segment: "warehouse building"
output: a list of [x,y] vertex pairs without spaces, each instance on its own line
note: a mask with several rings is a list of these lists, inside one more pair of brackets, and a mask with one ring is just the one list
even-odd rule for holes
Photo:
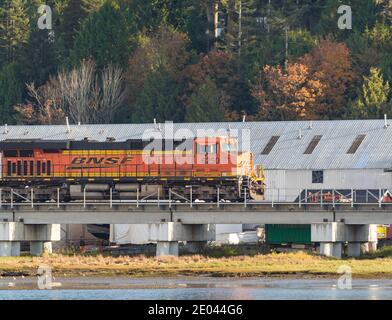
[[[243,150],[249,149],[254,153],[255,163],[263,165],[266,177],[266,200],[295,201],[302,189],[389,189],[392,184],[392,157],[389,152],[392,148],[392,121],[384,120],[343,120],[341,121],[315,121],[218,123],[158,124],[81,125],[35,126],[3,126],[0,133],[0,140],[12,140],[16,139],[31,140],[39,139],[48,140],[81,140],[86,139],[100,141],[123,141],[157,136],[168,137],[174,132],[174,136],[181,140],[183,133],[198,135],[204,130],[209,135],[220,135],[224,133],[239,138],[239,148]],[[122,230],[123,235],[128,233]]]

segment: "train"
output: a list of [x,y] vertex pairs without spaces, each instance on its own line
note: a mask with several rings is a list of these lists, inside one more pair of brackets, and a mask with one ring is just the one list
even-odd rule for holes
[[158,193],[162,198],[167,197],[169,192],[173,200],[181,200],[192,197],[203,201],[216,201],[217,197],[229,201],[241,201],[245,199],[262,200],[264,196],[265,180],[262,167],[254,164],[254,155],[250,152],[239,152],[237,138],[218,136],[216,137],[199,137],[177,141],[171,140],[145,141],[140,139],[117,141],[113,138],[108,138],[104,141],[97,141],[86,138],[80,141],[11,139],[0,141],[1,171],[0,187],[4,201],[13,196],[13,201],[24,201],[30,198],[32,189],[34,189],[34,202],[58,201],[65,202],[84,199],[93,200],[123,200],[142,199]]

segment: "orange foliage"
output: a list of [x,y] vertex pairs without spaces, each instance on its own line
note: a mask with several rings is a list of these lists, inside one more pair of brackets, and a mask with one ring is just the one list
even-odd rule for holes
[[324,87],[322,83],[317,79],[313,78],[307,66],[299,63],[288,63],[286,71],[280,66],[275,67],[265,66],[258,82],[254,87],[252,93],[260,104],[259,113],[259,118],[264,119],[275,118],[279,118],[283,120],[306,119],[311,119],[315,118],[314,110],[314,106],[318,98],[322,96]]
[[317,116],[331,119],[341,117],[347,111],[348,103],[348,96],[350,92],[354,87],[357,76],[353,69],[350,51],[344,43],[333,42],[331,39],[325,39],[308,54],[301,58],[299,62],[307,66],[315,79],[319,80],[324,86],[324,94],[319,100],[315,107],[314,111]]
[[265,119],[288,119],[292,120],[301,119],[318,119],[322,118],[333,119],[342,117],[347,111],[350,94],[354,87],[357,76],[353,69],[350,52],[344,43],[338,43],[326,38],[308,54],[299,59],[296,63],[288,63],[286,70],[280,66],[274,67],[268,65],[264,66],[258,82],[253,88],[253,95],[259,103],[259,113],[258,118]]

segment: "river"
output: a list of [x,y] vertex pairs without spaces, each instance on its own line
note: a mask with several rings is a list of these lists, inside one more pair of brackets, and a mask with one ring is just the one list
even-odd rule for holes
[[52,280],[53,285],[51,290],[38,290],[37,278],[0,278],[0,300],[67,300],[71,299],[92,300],[101,299],[108,300],[112,299],[119,300],[147,299],[160,300],[207,300],[212,299],[243,300],[273,300],[288,299],[305,300],[324,299],[328,300],[343,299],[368,299],[372,300],[385,299],[392,299],[392,280],[381,279],[369,280],[352,280],[352,290],[339,290],[337,279],[306,279],[284,278],[222,278],[200,277],[154,278],[81,278],[57,278]]

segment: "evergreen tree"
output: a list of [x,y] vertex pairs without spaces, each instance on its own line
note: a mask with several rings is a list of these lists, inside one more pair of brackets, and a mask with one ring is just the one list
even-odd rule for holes
[[74,46],[75,39],[83,21],[87,18],[90,13],[98,9],[105,0],[67,0],[66,2],[58,13],[60,17],[55,30],[56,38],[57,55],[58,55],[60,61],[66,66],[69,62],[70,51]]
[[105,65],[112,64],[125,67],[135,43],[130,35],[134,34],[134,26],[128,24],[118,4],[114,1],[107,1],[100,9],[92,13],[81,26],[80,30],[77,34],[71,55],[71,60],[74,65],[78,64],[81,60],[91,58],[96,62],[98,68],[102,69]]
[[382,117],[387,110],[387,104],[389,96],[390,90],[390,86],[388,81],[384,81],[383,77],[380,71],[380,69],[371,67],[369,76],[364,76],[364,82],[362,88],[361,98],[358,99],[354,105],[353,115],[358,117],[365,118],[378,118]]
[[183,121],[183,109],[177,101],[177,97],[179,92],[177,83],[165,68],[160,68],[148,75],[139,97],[132,110],[132,118],[133,122],[150,123],[155,119],[160,122],[170,121],[179,122]]
[[189,104],[186,108],[186,112],[185,119],[186,122],[204,122],[213,121],[218,122],[224,120],[225,112],[223,108],[220,103],[220,94],[218,89],[214,82],[210,79],[206,79],[204,83],[191,95]]
[[[34,0],[29,3],[28,10],[30,25],[30,30],[31,30],[28,41],[23,51],[23,55],[21,61],[22,67],[23,83],[35,82],[36,85],[43,85],[48,79],[50,74],[52,74],[56,72],[58,62],[56,58],[54,31],[46,29],[42,30],[37,27],[37,23],[39,16],[37,10],[42,3],[41,0]],[[52,8],[52,19],[57,14],[56,9],[56,2],[54,0],[45,2]]]
[[25,0],[5,0],[0,3],[0,65],[17,61],[20,57],[21,52],[23,47],[28,41],[30,27],[27,12],[26,14]]
[[17,103],[22,102],[22,89],[23,85],[20,81],[20,71],[17,63],[7,63],[0,71],[0,123],[13,123],[13,111],[12,107]]

